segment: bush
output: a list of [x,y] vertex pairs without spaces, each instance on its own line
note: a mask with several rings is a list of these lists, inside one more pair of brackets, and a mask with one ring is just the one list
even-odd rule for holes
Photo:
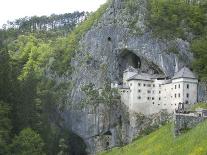
[[11,143],[11,148],[12,154],[19,155],[44,155],[45,153],[43,151],[44,143],[42,139],[39,134],[36,133],[36,132],[29,128],[25,128],[27,129],[23,129],[18,136],[15,137],[12,144]]

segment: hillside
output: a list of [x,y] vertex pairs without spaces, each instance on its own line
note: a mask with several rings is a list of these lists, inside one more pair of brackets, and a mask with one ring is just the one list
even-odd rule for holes
[[182,135],[178,137],[174,138],[174,136],[172,133],[172,125],[170,124],[163,126],[163,127],[147,136],[137,140],[130,144],[122,148],[118,148],[114,149],[113,150],[108,152],[102,153],[99,155],[176,155],[174,154],[181,155],[203,155],[207,153],[207,146],[206,148],[207,140],[207,132],[206,134],[207,128],[207,121],[203,122],[205,123],[202,123],[195,128]]

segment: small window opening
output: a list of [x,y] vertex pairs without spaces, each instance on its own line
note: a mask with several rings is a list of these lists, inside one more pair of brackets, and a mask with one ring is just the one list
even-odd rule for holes
[[106,145],[108,148],[109,146],[109,142],[107,140]]
[[111,41],[111,37],[108,37],[108,41]]

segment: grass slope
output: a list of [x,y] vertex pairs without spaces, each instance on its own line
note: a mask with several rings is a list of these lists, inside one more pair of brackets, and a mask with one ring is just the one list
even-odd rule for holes
[[207,109],[207,103],[200,103],[196,104],[190,109],[194,111],[195,110],[198,108],[200,108]]
[[111,151],[102,153],[99,155],[207,155],[207,121],[203,122],[205,123],[202,123],[195,128],[182,135],[178,137],[174,138],[172,131],[172,125],[169,124],[164,126],[163,127],[147,136],[137,140],[130,144],[122,148],[116,148]]

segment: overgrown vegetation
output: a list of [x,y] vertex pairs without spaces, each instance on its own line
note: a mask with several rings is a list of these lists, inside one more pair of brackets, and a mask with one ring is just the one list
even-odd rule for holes
[[[77,136],[62,127],[62,119],[58,113],[63,110],[65,105],[69,105],[69,93],[72,87],[70,77],[72,70],[70,62],[78,48],[79,41],[83,36],[98,20],[107,8],[107,3],[97,11],[88,16],[83,13],[75,12],[74,14],[54,15],[50,17],[29,17],[14,21],[0,30],[0,117],[0,154],[48,154],[52,155],[61,154],[86,154],[84,142]],[[59,80],[67,74],[68,79],[63,80]],[[84,22],[80,22],[84,18],[86,18]],[[70,33],[65,36],[70,30]]]
[[207,103],[198,103],[194,105],[193,106],[191,109],[193,111],[194,111],[198,108],[200,108],[207,109]]
[[203,3],[199,4],[191,2],[189,2],[185,0],[173,0],[175,1],[167,0],[149,0],[149,9],[150,11],[148,21],[148,25],[150,29],[152,29],[154,34],[159,37],[170,38],[174,38],[176,37],[190,40],[192,35],[199,35],[203,34],[206,30],[207,23],[206,22],[206,2],[202,1]]
[[106,152],[99,154],[104,155],[147,155],[176,155],[174,154],[185,155],[187,154],[192,155],[205,155],[207,151],[206,142],[207,144],[207,136],[206,132],[207,128],[207,121],[206,121],[195,128],[185,133],[178,137],[174,137],[173,133],[172,132],[172,125],[168,124],[162,127],[158,130],[154,132],[149,135],[137,140],[130,144],[121,148],[116,148]]

